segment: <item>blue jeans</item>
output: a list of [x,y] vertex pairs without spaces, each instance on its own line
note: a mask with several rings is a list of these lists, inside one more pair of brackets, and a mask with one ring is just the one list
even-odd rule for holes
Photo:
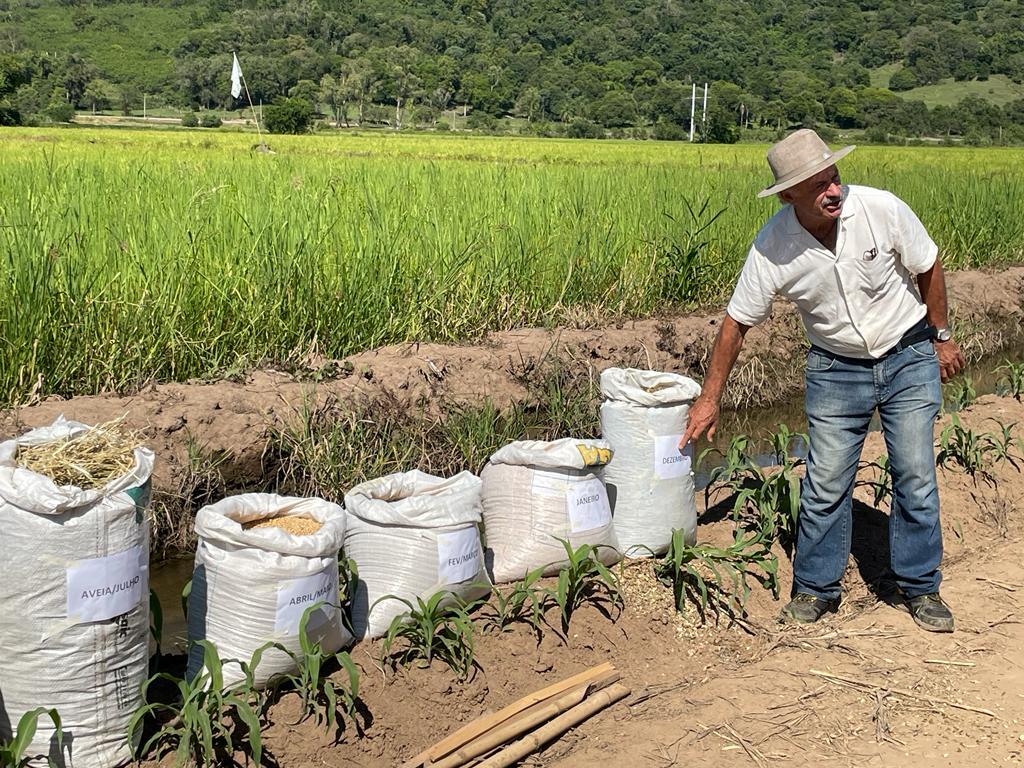
[[933,428],[941,403],[941,384],[937,356],[931,341],[924,341],[877,360],[861,360],[837,356],[814,347],[808,354],[806,378],[806,407],[810,438],[806,477],[802,484],[794,567],[794,592],[805,592],[826,599],[839,598],[841,580],[850,554],[852,527],[852,492],[862,448],[874,410],[878,408],[892,473],[893,497],[889,519],[890,564],[900,590],[910,597],[939,591],[942,547],[933,437]]

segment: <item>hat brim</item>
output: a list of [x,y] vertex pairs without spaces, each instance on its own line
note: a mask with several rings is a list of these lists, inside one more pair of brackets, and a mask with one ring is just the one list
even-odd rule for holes
[[854,150],[857,145],[849,145],[833,153],[828,157],[805,168],[791,177],[781,181],[757,193],[757,197],[761,198],[776,194],[804,181],[824,169],[834,164]]

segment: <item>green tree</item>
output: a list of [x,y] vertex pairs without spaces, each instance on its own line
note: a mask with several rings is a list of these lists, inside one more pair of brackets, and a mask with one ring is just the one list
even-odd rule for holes
[[279,100],[266,108],[264,116],[264,123],[268,131],[272,133],[302,134],[307,132],[315,116],[313,105],[307,100],[296,97],[290,97]]

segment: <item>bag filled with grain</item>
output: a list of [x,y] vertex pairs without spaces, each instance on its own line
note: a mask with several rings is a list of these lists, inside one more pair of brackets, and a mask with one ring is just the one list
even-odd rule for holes
[[352,606],[353,627],[357,636],[379,637],[385,634],[394,619],[408,613],[409,607],[403,600],[415,606],[417,598],[427,599],[440,592],[450,592],[453,599],[471,600],[489,593],[490,587],[484,567],[479,529],[480,518],[480,479],[465,470],[452,478],[442,478],[415,470],[390,475],[357,485],[345,495],[347,518],[345,553],[357,564],[359,579]]
[[566,551],[560,540],[568,541],[574,549],[584,544],[594,545],[602,562],[612,564],[619,559],[609,500],[598,471],[613,457],[606,441],[566,438],[554,441],[520,441],[509,444],[493,454],[481,473],[483,514],[488,563],[496,584],[518,580],[531,571],[544,566],[546,576],[555,573],[566,564]]
[[610,368],[601,373],[600,384],[604,400],[601,406],[601,434],[614,450],[614,458],[601,470],[611,501],[617,537],[623,554],[629,557],[665,554],[674,529],[682,529],[689,544],[695,542],[697,519],[691,449],[680,451],[677,446],[686,428],[689,408],[702,389],[694,380],[677,374],[645,370]]
[[[306,609],[316,605],[307,622],[308,638],[330,653],[352,644],[353,637],[345,625],[339,598],[338,555],[344,540],[345,514],[341,506],[319,499],[252,493],[229,497],[198,512],[195,526],[198,542],[188,608],[188,636],[191,643],[203,639],[213,642],[221,659],[249,662],[254,651],[270,642],[277,642],[294,653],[300,653],[300,621]],[[265,649],[255,673],[255,684],[262,688],[272,676],[296,670],[291,656],[277,648]],[[203,646],[191,645],[187,672],[191,679],[202,670]],[[223,670],[225,687],[245,678],[238,663],[228,663]]]
[[23,713],[41,707],[57,709],[62,721],[64,755],[58,754],[53,725],[48,717],[42,717],[26,754],[69,768],[109,768],[131,762],[132,746],[127,743],[127,723],[142,702],[140,690],[148,672],[149,594],[148,508],[154,456],[135,436],[115,423],[93,427],[61,417],[49,425],[0,444],[0,525],[4,575],[0,589],[0,741],[9,741]]

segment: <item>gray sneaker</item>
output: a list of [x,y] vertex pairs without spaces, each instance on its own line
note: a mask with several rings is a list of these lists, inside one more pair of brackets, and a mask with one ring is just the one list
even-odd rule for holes
[[941,598],[939,593],[932,593],[906,599],[909,610],[915,622],[923,629],[934,632],[954,632],[954,618],[950,609]]
[[779,617],[780,621],[785,622],[808,624],[816,622],[826,613],[836,611],[840,601],[820,598],[807,593],[798,592],[783,609]]

